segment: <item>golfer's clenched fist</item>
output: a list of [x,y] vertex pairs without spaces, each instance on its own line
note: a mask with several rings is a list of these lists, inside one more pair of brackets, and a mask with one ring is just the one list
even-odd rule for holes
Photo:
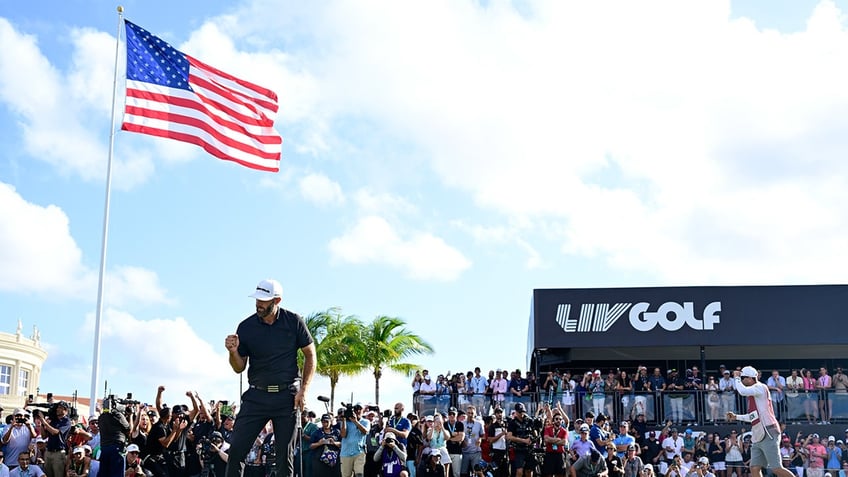
[[226,349],[230,352],[236,352],[239,346],[239,337],[235,334],[230,334],[225,339],[225,345]]

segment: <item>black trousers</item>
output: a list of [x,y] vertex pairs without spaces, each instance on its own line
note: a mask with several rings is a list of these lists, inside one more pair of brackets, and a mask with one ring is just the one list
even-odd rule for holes
[[275,435],[276,455],[276,468],[278,477],[292,477],[294,465],[293,454],[296,438],[295,432],[298,416],[295,416],[294,401],[294,395],[284,387],[279,393],[270,393],[256,389],[250,388],[242,396],[240,409],[236,418],[230,442],[228,462],[226,473],[226,477],[240,477],[242,464],[257,437],[268,421],[272,422]]

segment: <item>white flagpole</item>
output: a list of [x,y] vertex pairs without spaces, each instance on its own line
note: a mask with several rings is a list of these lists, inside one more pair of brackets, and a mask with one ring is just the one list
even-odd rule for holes
[[93,415],[97,404],[97,387],[99,379],[101,324],[103,308],[103,296],[107,246],[110,203],[112,169],[115,129],[115,107],[117,94],[118,72],[118,60],[121,28],[123,23],[123,8],[120,4],[117,8],[118,16],[118,25],[116,35],[115,64],[114,71],[109,145],[105,197],[104,215],[97,299],[92,369],[89,410]]

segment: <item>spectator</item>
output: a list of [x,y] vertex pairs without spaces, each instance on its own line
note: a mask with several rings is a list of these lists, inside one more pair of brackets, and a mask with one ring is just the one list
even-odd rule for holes
[[407,437],[407,467],[410,477],[416,477],[417,468],[420,462],[420,458],[425,448],[423,428],[426,424],[415,414],[409,413],[406,418],[410,421],[411,428]]
[[592,450],[591,452],[579,458],[571,467],[571,477],[606,477],[608,473],[606,461],[598,451]]
[[544,477],[557,476],[562,476],[565,474],[566,466],[565,454],[567,450],[568,438],[568,431],[563,426],[563,419],[562,414],[558,411],[554,411],[552,420],[547,420],[546,425],[543,431],[543,436],[545,452],[542,468],[542,473]]
[[833,388],[836,393],[844,393],[848,392],[848,375],[844,374],[841,366],[838,366],[835,373],[832,378]]
[[827,457],[827,449],[820,443],[820,439],[818,433],[812,433],[807,438],[804,446],[808,458],[807,477],[823,477],[824,472],[825,460]]
[[566,416],[570,419],[574,419],[576,415],[575,402],[576,404],[575,393],[577,384],[573,379],[570,372],[567,371],[563,373],[559,383],[558,392],[561,396],[561,400]]
[[301,412],[301,443],[300,450],[301,454],[301,466],[299,466],[295,466],[295,474],[299,476],[300,468],[302,465],[303,472],[303,476],[311,477],[312,473],[313,457],[311,447],[311,437],[314,432],[318,430],[318,426],[313,421],[316,415],[313,411],[305,410]]
[[475,466],[482,460],[481,447],[481,441],[486,436],[482,421],[477,418],[476,413],[476,407],[469,404],[466,408],[466,420],[464,424],[464,438],[462,446],[462,459],[460,469],[460,475],[468,475],[474,472]]
[[782,421],[783,416],[782,405],[785,397],[786,379],[780,375],[779,370],[773,369],[771,375],[767,380],[766,384],[770,392],[773,411],[775,416],[778,421]]
[[626,453],[633,444],[635,451],[635,438],[630,433],[629,424],[626,420],[619,423],[619,430],[612,442],[615,446],[616,452],[620,458],[626,458]]
[[722,369],[722,376],[719,382],[719,389],[721,393],[721,410],[720,414],[722,417],[726,416],[728,412],[736,412],[736,403],[735,382],[732,378],[729,369]]
[[[3,447],[7,462],[10,462],[9,466],[12,470],[19,465],[18,461],[18,457],[22,452],[27,452],[27,457],[30,456],[28,450],[31,442],[36,436],[35,426],[32,423],[28,412],[21,408],[16,408],[12,415],[13,419],[10,425],[8,426],[0,439],[0,443]],[[10,464],[13,462],[17,464]]]
[[90,458],[86,457],[84,449],[81,447],[75,447],[71,457],[67,462],[65,472],[65,477],[88,477],[90,473]]
[[[494,418],[491,425],[487,428],[487,439],[491,445],[492,453],[492,461],[497,467],[499,477],[504,477],[509,475],[509,468],[507,456],[507,444],[506,440],[507,432],[507,426],[503,419],[503,409],[498,407],[494,412]],[[587,429],[587,437],[588,435],[588,427]]]
[[125,465],[124,477],[148,477],[142,466],[140,455],[140,447],[135,443],[128,445],[126,450]]
[[19,453],[17,459],[17,466],[9,471],[9,477],[46,477],[44,471],[38,466],[30,463],[30,452],[27,450]]
[[817,394],[817,381],[813,376],[811,370],[806,369],[802,371],[805,396],[805,416],[809,424],[814,424],[817,419],[817,405],[818,401]]
[[480,367],[475,367],[474,372],[474,376],[468,381],[467,386],[468,391],[471,393],[471,404],[481,411],[485,409],[484,405],[486,404],[485,395],[489,383],[486,377],[482,376]]
[[652,465],[651,471],[653,472],[653,468],[657,468],[664,462],[662,459],[662,448],[657,436],[657,433],[652,431],[648,433],[647,439],[642,447],[642,460],[645,465]]
[[341,437],[341,477],[362,477],[364,472],[365,458],[365,441],[370,429],[370,422],[362,416],[363,407],[360,403],[353,406],[353,416],[347,416],[344,422],[342,422],[340,435]]
[[97,449],[100,445],[100,434],[99,419],[98,415],[90,415],[88,422],[88,433],[90,436],[88,439],[87,444],[93,448],[91,449]]
[[645,466],[644,466],[643,462],[637,453],[637,446],[634,444],[629,444],[626,450],[624,461],[624,477],[640,477]]
[[825,465],[826,470],[835,475],[841,468],[842,454],[842,449],[837,444],[834,436],[828,436],[828,443],[826,448],[827,452],[827,459]]
[[[605,383],[601,375],[600,370],[595,370],[592,374],[587,387],[588,391],[591,395],[591,400],[593,413],[597,416],[602,415],[605,409],[606,396],[605,393]],[[605,452],[605,445],[597,449],[601,452]]]
[[312,477],[336,477],[338,472],[339,454],[341,446],[341,436],[339,431],[332,426],[333,416],[328,413],[321,416],[321,427],[312,433],[310,443],[310,448],[314,457],[312,469],[313,470]]
[[430,449],[427,458],[422,458],[422,461],[416,472],[417,477],[441,477],[446,475],[446,470],[441,462],[441,452],[437,449]]
[[457,408],[451,407],[448,412],[448,420],[444,424],[449,436],[446,442],[446,447],[451,460],[450,465],[450,469],[452,477],[459,477],[462,463],[462,448],[465,435],[465,428],[464,423],[457,420]]
[[788,378],[786,378],[786,389],[785,393],[786,397],[785,402],[786,400],[787,421],[794,420],[791,424],[798,424],[800,423],[796,420],[800,418],[800,411],[803,406],[801,396],[802,398],[804,390],[803,381],[797,369],[792,369]]
[[589,425],[582,423],[578,429],[578,439],[573,442],[571,447],[573,459],[576,461],[588,455],[593,452],[598,452],[598,451],[594,443],[589,439],[590,429]]
[[734,428],[725,440],[725,457],[728,477],[733,477],[734,472],[737,477],[742,477],[743,458],[741,449],[741,445],[738,439],[737,432]]
[[606,463],[609,477],[624,477],[624,470],[623,459],[617,455],[615,445],[610,443],[607,447]]
[[[621,420],[632,419],[635,417],[635,412],[636,408],[631,408],[634,389],[631,379],[625,370],[620,370],[616,378],[616,390],[620,397],[622,408]],[[643,408],[641,412],[645,412]]]
[[508,388],[508,382],[506,379],[507,372],[498,369],[495,375],[495,379],[490,381],[490,386],[492,394],[492,406],[502,408],[505,404],[506,395]]
[[67,457],[67,438],[72,427],[71,421],[68,417],[68,403],[61,401],[56,404],[55,411],[55,421],[46,420],[43,413],[39,413],[36,419],[41,425],[42,433],[47,437],[47,441],[45,457],[45,469],[48,477],[64,477]]
[[437,390],[436,383],[432,381],[431,376],[427,370],[424,370],[422,376],[422,380],[419,386],[419,394],[426,395],[435,395]]
[[719,418],[721,409],[720,398],[720,387],[713,376],[709,376],[706,384],[704,388],[706,392],[706,397],[705,395],[706,403],[705,407],[709,413],[704,419],[708,419],[711,424],[715,425]]
[[523,402],[523,397],[528,392],[529,386],[528,381],[522,378],[520,370],[516,369],[512,374],[512,378],[509,382],[508,387],[508,394],[510,398],[507,403]]
[[5,463],[5,455],[2,446],[0,446],[0,477],[9,477],[9,469],[7,465]]
[[821,424],[830,424],[830,414],[831,410],[829,404],[829,398],[828,393],[832,386],[832,382],[831,377],[825,367],[821,367],[819,371],[820,374],[816,382],[816,388],[818,392],[818,404]]
[[724,444],[719,433],[717,431],[713,436],[708,446],[708,456],[711,465],[717,477],[725,477],[726,464],[725,463],[725,449]]
[[393,432],[388,431],[384,433],[382,444],[379,449],[375,452],[374,461],[381,463],[380,477],[408,477],[408,473],[405,467],[407,456],[406,450],[402,443],[399,442]]
[[[619,384],[617,372],[611,369],[604,381],[604,392],[605,396],[604,407],[604,413],[609,417],[610,421],[615,420],[615,395],[618,389]],[[609,460],[608,462],[608,468],[609,466]]]
[[413,380],[411,384],[412,385],[413,393],[415,394],[419,393],[421,384],[422,384],[424,380],[422,375],[421,370],[416,370]]

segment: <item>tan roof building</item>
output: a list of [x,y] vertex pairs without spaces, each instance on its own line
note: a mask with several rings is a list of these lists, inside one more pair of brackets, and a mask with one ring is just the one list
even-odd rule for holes
[[39,330],[34,326],[32,335],[27,337],[22,334],[22,324],[19,319],[15,334],[0,332],[0,406],[5,409],[4,414],[10,412],[15,408],[24,406],[29,396],[38,394],[40,375],[41,369],[47,357],[47,352],[41,347]]

